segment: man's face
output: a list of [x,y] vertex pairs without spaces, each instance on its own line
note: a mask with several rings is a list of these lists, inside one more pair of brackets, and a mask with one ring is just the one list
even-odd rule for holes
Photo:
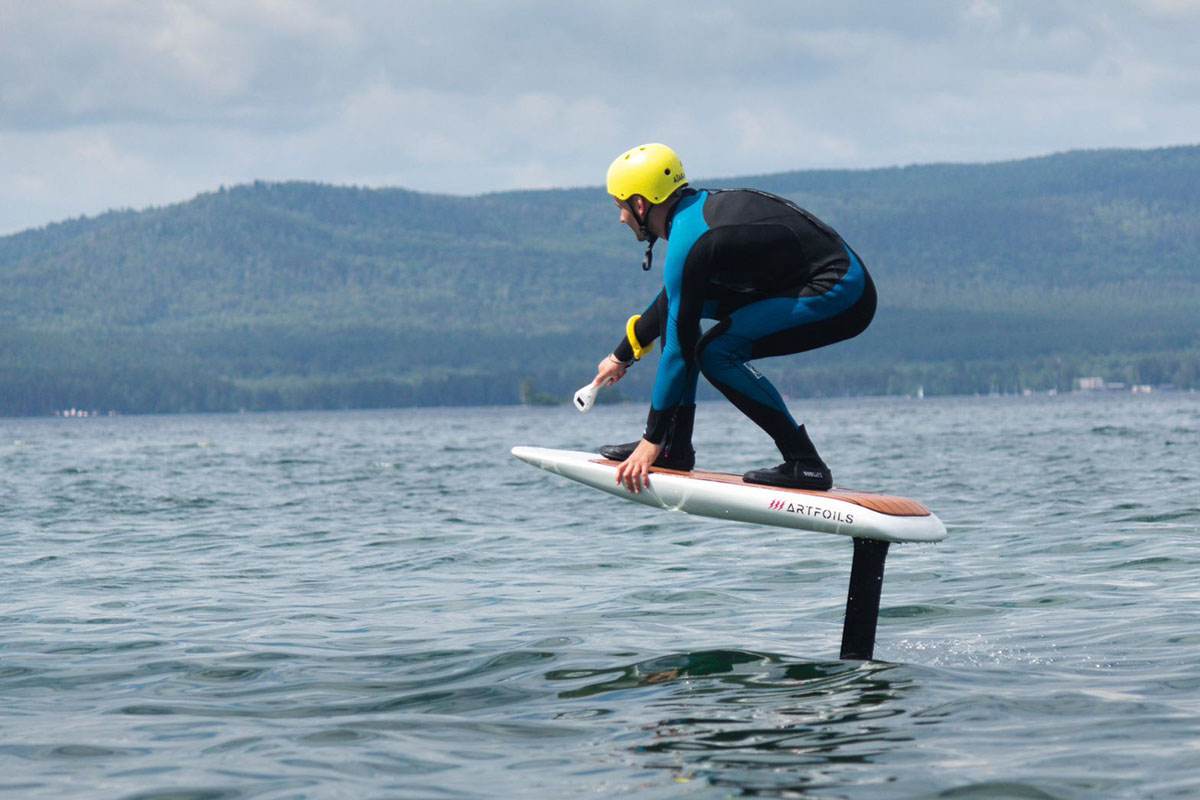
[[640,242],[645,240],[641,227],[638,223],[631,209],[629,203],[637,202],[638,198],[632,196],[629,201],[614,200],[616,205],[620,211],[620,222],[629,227],[634,234],[635,238]]

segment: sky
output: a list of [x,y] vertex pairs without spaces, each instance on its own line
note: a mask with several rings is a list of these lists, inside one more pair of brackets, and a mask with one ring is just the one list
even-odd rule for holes
[[296,180],[467,195],[522,188],[601,186],[608,163],[628,147],[657,140],[678,150],[692,181],[814,168],[869,168],[919,163],[999,161],[1083,148],[1150,147],[1200,143],[1200,0],[602,0],[0,0],[0,235],[116,208],[139,209],[184,201],[197,194],[255,180]]

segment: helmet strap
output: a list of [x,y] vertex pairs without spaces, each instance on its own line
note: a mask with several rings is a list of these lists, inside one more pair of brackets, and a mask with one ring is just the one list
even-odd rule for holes
[[650,211],[649,209],[644,220],[638,213],[631,197],[628,206],[631,213],[638,225],[641,234],[648,244],[643,258],[642,267],[643,271],[648,271],[652,268],[653,254],[653,247],[656,242],[658,237],[650,231],[647,224]]
[[643,257],[642,268],[643,271],[650,271],[652,266],[653,254],[653,248],[656,238],[653,237],[648,240],[648,245]]

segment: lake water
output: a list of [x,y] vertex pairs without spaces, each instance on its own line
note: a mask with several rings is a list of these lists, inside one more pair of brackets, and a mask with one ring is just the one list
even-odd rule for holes
[[[888,561],[874,663],[837,661],[852,544],[847,538],[740,525],[655,511],[620,501],[524,465],[507,452],[515,443],[579,449],[635,438],[645,417],[641,405],[599,406],[586,416],[568,408],[432,409],[345,413],[0,420],[0,794],[25,798],[465,798],[479,797],[1156,798],[1200,796],[1200,394],[1122,395],[1015,398],[861,399],[793,402],[842,486],[905,494],[930,505],[950,529],[940,545],[893,545]],[[701,467],[738,471],[779,461],[765,436],[723,402],[701,405],[696,440]]]

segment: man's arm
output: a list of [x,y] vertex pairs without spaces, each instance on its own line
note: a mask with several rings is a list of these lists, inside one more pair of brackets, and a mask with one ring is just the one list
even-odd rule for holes
[[[667,316],[667,298],[665,287],[646,309],[635,323],[634,328],[635,335],[640,345],[644,348],[660,336]],[[634,361],[633,347],[625,335],[613,352],[613,356],[620,361],[627,363]]]

